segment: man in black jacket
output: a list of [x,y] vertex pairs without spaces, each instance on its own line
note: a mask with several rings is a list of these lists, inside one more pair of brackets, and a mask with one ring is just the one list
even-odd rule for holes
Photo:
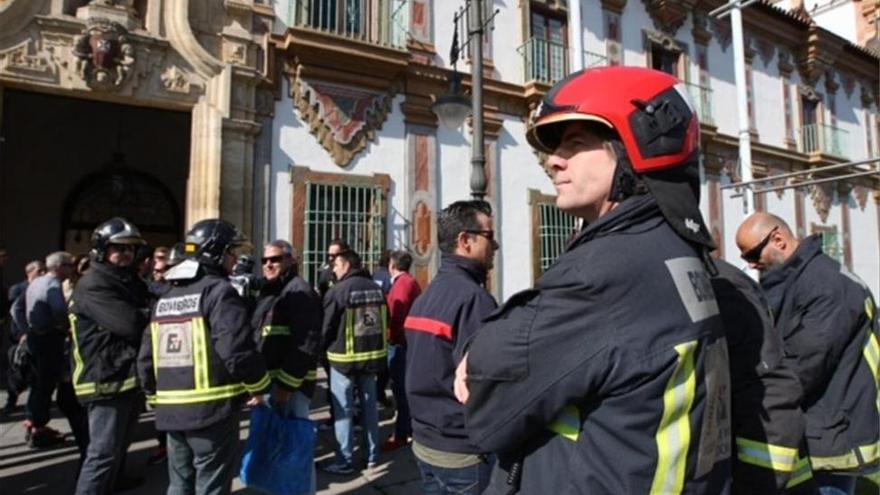
[[361,416],[367,440],[366,453],[366,465],[369,470],[377,465],[379,450],[379,439],[376,381],[377,375],[386,368],[388,318],[385,297],[381,290],[372,280],[362,265],[360,256],[352,251],[342,251],[335,256],[333,266],[336,282],[324,297],[323,345],[330,365],[330,385],[333,401],[335,434],[337,442],[337,458],[334,462],[320,466],[322,470],[334,474],[349,474],[354,472],[353,460],[352,425],[355,386],[360,394]]
[[737,231],[736,241],[744,260],[761,272],[761,285],[767,296],[777,329],[783,340],[786,358],[792,361],[803,390],[802,406],[806,419],[805,434],[810,460],[816,481],[820,488],[836,489],[844,493],[853,493],[856,475],[877,471],[880,466],[880,400],[878,396],[878,370],[880,366],[880,349],[876,308],[873,297],[865,284],[839,263],[822,252],[822,241],[817,235],[798,240],[785,221],[774,215],[758,212],[747,218]]
[[453,390],[453,372],[461,360],[465,343],[482,325],[482,320],[496,308],[496,302],[485,288],[487,273],[492,268],[495,251],[499,248],[494,236],[491,206],[483,201],[459,201],[447,206],[438,218],[438,241],[442,256],[439,272],[421,296],[416,299],[404,323],[407,346],[405,383],[413,433],[412,449],[422,476],[422,488],[425,493],[453,493],[480,494],[487,484],[492,466],[471,441],[465,424],[464,407],[456,400]]
[[73,386],[78,399],[87,409],[91,438],[76,488],[77,495],[106,494],[112,489],[132,436],[143,401],[135,376],[135,361],[149,312],[147,287],[132,268],[136,248],[145,243],[137,228],[125,219],[113,218],[97,227],[91,237],[91,267],[75,287],[69,311],[73,336]]

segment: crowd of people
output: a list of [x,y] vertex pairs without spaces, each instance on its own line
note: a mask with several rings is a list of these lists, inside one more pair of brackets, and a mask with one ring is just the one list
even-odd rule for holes
[[[560,208],[584,221],[558,260],[529,288],[498,305],[486,285],[498,247],[490,204],[480,200],[457,201],[437,215],[438,272],[424,289],[409,272],[414,259],[406,250],[389,252],[372,271],[344,238],[329,241],[325,266],[313,287],[298,274],[299,255],[289,242],[280,239],[263,246],[258,277],[244,236],[230,222],[214,219],[197,222],[178,246],[150,250],[135,225],[117,217],[97,227],[87,258],[58,252],[26,265],[27,280],[10,290],[12,331],[19,370],[24,352],[32,376],[9,383],[11,405],[25,386],[30,387],[25,428],[34,447],[57,444],[61,435],[46,426],[53,391],[83,454],[75,493],[104,495],[116,488],[135,423],[146,402],[154,411],[160,446],[153,458],[168,461],[169,493],[229,493],[235,466],[242,406],[268,404],[280,415],[308,418],[320,367],[324,366],[336,456],[316,467],[335,476],[376,467],[384,451],[410,447],[421,475],[421,492],[427,494],[529,493],[853,494],[856,477],[880,468],[880,323],[872,294],[861,280],[823,252],[817,237],[798,238],[783,219],[763,211],[746,218],[735,236],[743,261],[760,272],[759,284],[736,267],[712,256],[715,246],[699,211],[699,123],[675,78],[649,69],[619,67],[578,72],[557,84],[545,98],[527,137],[536,150],[546,153]],[[396,414],[392,437],[379,439],[378,404],[393,402]],[[355,422],[365,434],[359,457],[355,457]]]

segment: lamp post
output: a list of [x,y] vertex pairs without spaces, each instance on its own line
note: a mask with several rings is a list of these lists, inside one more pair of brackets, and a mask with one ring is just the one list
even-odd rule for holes
[[[483,16],[483,0],[466,0],[465,5],[454,16],[455,27],[450,55],[450,61],[453,67],[453,72],[449,93],[438,98],[431,108],[444,125],[452,129],[459,128],[468,115],[467,98],[460,94],[460,77],[456,66],[461,50],[471,44],[471,91],[470,112],[472,116],[472,140],[470,185],[472,198],[483,199],[486,194],[483,117],[483,38],[487,25],[498,12],[498,9],[484,23]],[[467,38],[460,46],[458,41],[459,23],[467,12]]]

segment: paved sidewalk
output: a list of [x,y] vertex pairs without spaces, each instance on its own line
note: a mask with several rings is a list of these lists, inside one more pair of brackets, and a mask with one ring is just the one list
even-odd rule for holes
[[[23,406],[19,408],[13,416],[0,419],[0,493],[7,495],[29,494],[66,495],[72,493],[78,457],[66,420],[54,409],[50,426],[68,434],[70,441],[58,447],[49,449],[29,449],[24,441],[23,418]],[[318,494],[397,495],[419,494],[419,472],[408,447],[392,453],[382,453],[378,468],[345,476],[330,475],[317,471]],[[141,415],[136,438],[129,450],[126,469],[127,475],[145,478],[145,485],[122,493],[133,495],[163,495],[167,487],[167,474],[165,464],[149,466],[145,462],[156,445],[151,413],[147,412]],[[324,402],[326,382],[322,380],[316,393],[311,418],[317,422],[329,418],[329,410]],[[317,461],[332,458],[333,446],[332,431],[318,433]],[[381,432],[380,439],[386,438],[392,431],[391,411],[380,409]],[[258,492],[246,489],[236,476],[232,492],[239,494],[257,494]],[[242,449],[248,432],[248,414],[244,413],[241,425]],[[6,402],[6,391],[0,391],[0,406]],[[356,462],[361,459],[359,449],[355,454]],[[20,397],[18,403],[24,405],[25,397]]]

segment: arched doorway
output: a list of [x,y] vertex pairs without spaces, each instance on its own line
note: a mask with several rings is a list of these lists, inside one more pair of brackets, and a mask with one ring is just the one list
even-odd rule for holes
[[[161,181],[146,173],[116,165],[85,177],[72,190],[65,202],[62,222],[61,243],[66,251],[73,253],[84,253],[89,250],[91,233],[97,225],[112,217],[120,216],[134,223],[151,246],[170,246],[179,240],[181,235],[180,208],[171,192]],[[115,162],[121,162],[122,156],[116,155]]]

